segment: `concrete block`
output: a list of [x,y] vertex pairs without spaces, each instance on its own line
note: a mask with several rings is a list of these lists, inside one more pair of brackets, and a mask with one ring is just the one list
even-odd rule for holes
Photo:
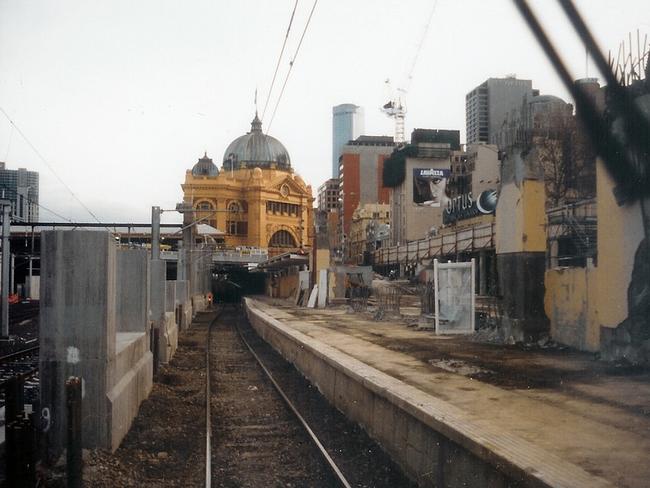
[[[153,366],[149,343],[147,312],[147,254],[139,251],[117,251],[113,238],[106,232],[78,231],[45,231],[42,235],[40,346],[41,396],[42,415],[50,419],[45,435],[48,457],[56,457],[64,447],[66,428],[65,401],[65,380],[71,376],[81,376],[83,388],[83,447],[116,449],[128,430],[141,402],[151,391]],[[118,332],[118,328],[137,329],[136,332]],[[119,293],[116,281],[118,276],[123,284]]]
[[178,346],[178,327],[175,321],[175,312],[165,312],[164,320],[160,329],[159,344],[159,358],[162,363],[168,363],[172,358],[175,353]]
[[165,312],[175,312],[176,304],[176,282],[172,280],[167,280],[165,284]]
[[327,303],[328,279],[328,270],[324,269],[319,271],[318,282],[318,295],[317,304],[320,309],[326,307]]
[[183,280],[176,280],[176,290],[175,294],[176,300],[176,305],[186,305],[189,301],[188,282]]
[[84,418],[82,438],[85,446],[107,446],[109,437],[105,397],[108,376],[107,371],[115,357],[116,309],[115,275],[116,271],[116,249],[114,241],[107,232],[74,230],[76,231],[45,231],[41,234],[40,343],[41,390],[41,408],[47,410],[52,421],[45,438],[49,453],[55,455],[62,449],[65,437],[65,381],[70,375],[83,377],[84,392],[83,413]]
[[151,391],[153,380],[153,356],[149,349],[149,335],[144,333],[119,333],[116,338],[117,344],[117,354],[115,364],[115,377],[112,388],[108,391],[106,396],[108,403],[108,415],[111,421],[110,438],[110,450],[115,451],[118,447],[130,428],[133,420],[137,414],[141,402],[146,399]]
[[[40,276],[32,276],[29,286],[29,298],[33,300],[40,300]],[[25,279],[29,280],[29,276]]]
[[207,301],[204,295],[193,295],[191,299],[193,312],[195,314],[202,311],[206,310],[207,306]]
[[118,332],[145,332],[147,328],[149,293],[148,285],[149,267],[149,260],[146,250],[136,249],[118,249],[116,255],[116,308],[116,323]]

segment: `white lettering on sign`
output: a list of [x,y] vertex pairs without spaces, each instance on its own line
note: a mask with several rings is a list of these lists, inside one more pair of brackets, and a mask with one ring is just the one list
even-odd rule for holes
[[67,362],[70,364],[75,364],[79,363],[80,359],[80,357],[79,350],[75,347],[71,346],[67,348]]

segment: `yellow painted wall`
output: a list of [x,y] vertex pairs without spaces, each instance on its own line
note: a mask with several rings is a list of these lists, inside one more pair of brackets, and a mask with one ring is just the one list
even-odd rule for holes
[[617,327],[628,316],[627,293],[634,263],[634,256],[638,246],[643,238],[643,229],[640,205],[636,203],[620,207],[616,202],[613,193],[614,183],[599,159],[597,165],[597,183],[598,247],[597,266],[590,268],[560,268],[546,271],[545,280],[545,311],[551,322],[551,331],[554,339],[566,344],[586,350],[595,351],[600,348],[600,327]]
[[594,326],[596,320],[598,303],[597,296],[597,270],[593,268],[558,268],[547,271],[545,275],[545,287],[546,291],[544,303],[545,312],[551,323],[551,335],[555,341],[583,350],[594,351],[599,350],[599,329]]
[[496,214],[496,250],[497,254],[521,252],[545,252],[546,248],[545,211],[545,193],[543,181],[535,180],[524,180],[519,187],[514,183],[504,184],[500,190]]
[[643,238],[643,229],[641,212],[639,203],[619,207],[614,198],[612,191],[614,184],[600,159],[597,164],[597,197],[598,233],[598,323],[606,327],[615,327],[628,316],[627,297],[627,292],[634,262],[634,255],[640,242]]

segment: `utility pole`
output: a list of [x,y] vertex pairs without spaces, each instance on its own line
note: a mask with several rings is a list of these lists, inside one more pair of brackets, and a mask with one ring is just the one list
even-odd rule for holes
[[152,226],[151,249],[151,259],[156,260],[160,258],[160,218],[161,212],[160,207],[156,206],[152,206]]
[[1,327],[1,336],[5,338],[9,338],[9,310],[8,305],[9,287],[10,257],[10,246],[9,242],[10,230],[11,204],[9,200],[0,200],[0,205],[2,205],[3,220],[2,223],[2,258],[1,301],[2,314]]

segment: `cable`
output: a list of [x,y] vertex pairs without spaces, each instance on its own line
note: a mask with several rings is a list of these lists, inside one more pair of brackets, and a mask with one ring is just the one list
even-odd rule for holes
[[313,14],[317,4],[319,0],[314,0],[313,6],[311,10],[304,29],[297,47],[293,57],[289,64],[289,69],[286,76],[280,93],[272,114],[272,116],[267,129],[267,133],[269,132],[277,110],[287,84],[287,82],[293,67],[301,46],[306,33],[309,26]]
[[261,122],[263,121],[276,79],[282,57],[284,52],[291,28],[294,17],[298,3],[298,0],[296,0],[291,15],[289,24],[286,32],[284,40],[277,63],[275,69],[270,87],[268,92],[267,97],[262,114]]
[[[71,219],[67,218],[56,212],[33,200],[27,195],[21,195],[27,202],[37,206],[50,213],[60,218],[65,221],[70,223],[74,225],[74,223]],[[10,195],[13,193],[15,201],[17,201],[18,192],[16,190],[5,188],[0,188],[0,193],[1,191],[3,198],[5,193],[7,193]],[[16,216],[14,213],[14,217]]]
[[[81,200],[63,180],[45,158],[9,116],[5,110],[0,105],[0,110],[10,123],[16,130],[30,147],[39,158],[50,170],[58,180],[70,193],[73,197],[99,224],[103,223],[98,218]],[[107,231],[111,232],[109,228],[107,226]]]
[[13,135],[14,129],[13,125],[10,125],[10,131],[8,143],[6,152],[4,160],[6,162],[9,155],[10,150],[12,142]]

